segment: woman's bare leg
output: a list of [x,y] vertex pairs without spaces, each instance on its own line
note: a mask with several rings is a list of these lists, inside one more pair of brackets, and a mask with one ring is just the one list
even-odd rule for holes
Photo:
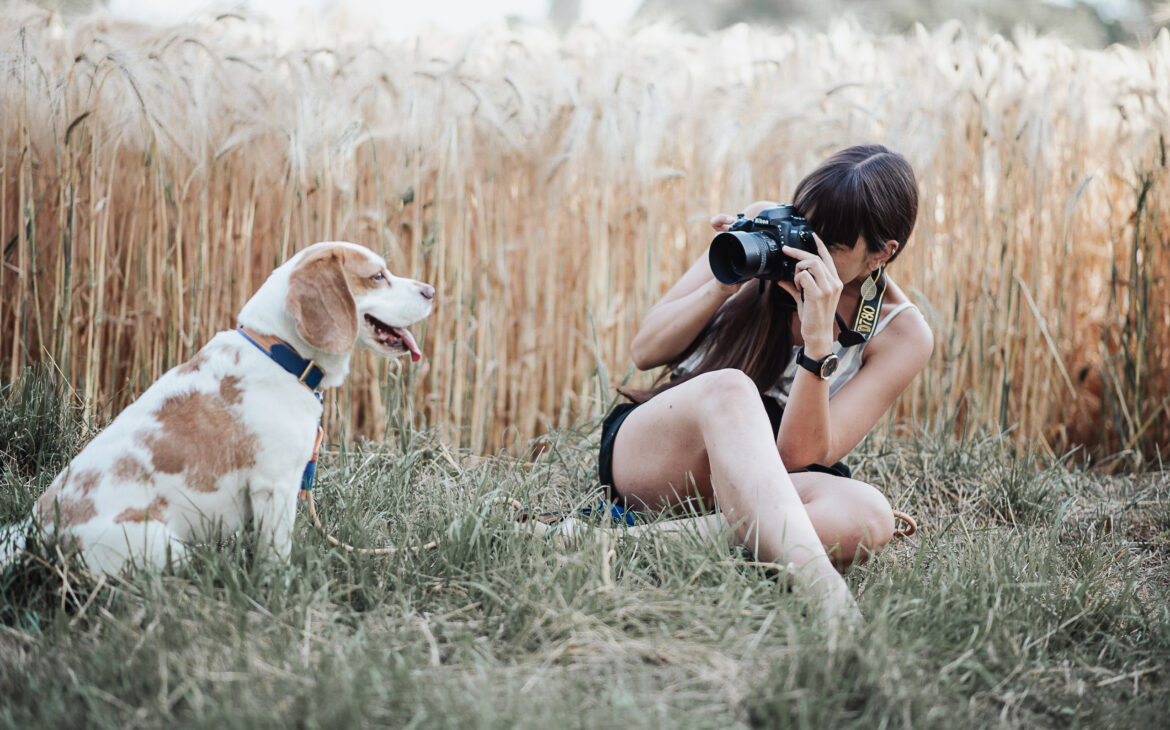
[[[894,524],[892,509],[888,501],[876,488],[863,482],[822,473],[802,472],[789,475],[801,499],[821,543],[839,571],[864,562],[892,539]],[[706,541],[735,543],[731,528],[722,514],[718,513],[667,520],[628,528],[625,533],[638,537],[688,531]]]
[[817,472],[803,472],[790,475],[807,513],[822,543],[833,561],[842,569],[864,562],[892,539],[894,528],[894,518],[891,505],[882,493],[869,484],[855,480]]
[[857,616],[856,603],[826,554],[773,442],[770,423],[753,382],[739,370],[722,370],[704,374],[664,392],[628,415],[615,440],[613,459],[614,487],[632,506],[653,509],[669,508],[690,495],[717,502],[735,537],[762,561],[794,564],[794,578],[820,600],[827,614]]
[[722,541],[730,547],[738,544],[731,527],[721,512],[711,514],[660,521],[649,524],[637,525],[625,528],[625,534],[638,537],[684,532],[692,533],[702,540],[710,542]]

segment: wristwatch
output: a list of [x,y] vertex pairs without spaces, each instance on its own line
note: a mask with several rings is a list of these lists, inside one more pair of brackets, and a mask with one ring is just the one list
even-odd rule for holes
[[806,355],[803,346],[798,351],[796,357],[797,364],[813,373],[823,380],[827,380],[836,370],[839,363],[839,359],[836,354],[831,353],[825,357],[819,360],[814,360]]

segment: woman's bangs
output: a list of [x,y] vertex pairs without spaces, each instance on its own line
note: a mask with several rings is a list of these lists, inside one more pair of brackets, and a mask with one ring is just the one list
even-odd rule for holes
[[848,173],[846,180],[839,184],[833,184],[827,175],[797,191],[796,207],[802,211],[811,211],[811,215],[807,216],[811,227],[826,244],[835,244],[852,249],[866,228],[866,211],[861,203],[856,176]]

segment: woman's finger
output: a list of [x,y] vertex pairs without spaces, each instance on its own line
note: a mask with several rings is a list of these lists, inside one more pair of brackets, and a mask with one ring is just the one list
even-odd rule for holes
[[722,232],[728,230],[731,224],[735,219],[731,216],[727,214],[716,214],[709,221],[712,228],[717,231]]
[[814,232],[812,235],[818,251],[819,258],[835,275],[836,271],[835,264],[827,247],[820,237]]
[[792,282],[784,281],[777,281],[776,284],[791,296],[795,300],[801,300],[801,295],[799,291]]
[[825,242],[820,240],[820,236],[814,233],[812,236],[813,243],[817,246],[817,253],[820,257],[820,261],[827,261],[831,263],[833,262],[833,257],[828,254],[828,248],[825,244]]
[[807,269],[799,272],[794,276],[794,282],[802,291],[807,290],[811,292],[819,292],[819,287],[814,277]]
[[826,266],[824,262],[818,258],[814,258],[799,261],[795,267],[795,271],[809,271],[819,284],[830,284],[836,279],[835,275],[835,271]]
[[782,247],[782,252],[789,257],[801,260],[816,259],[820,258],[815,254],[803,250],[786,245]]
[[817,243],[817,253],[819,254],[814,260],[824,265],[827,274],[833,278],[837,278],[837,262],[833,261],[833,255],[828,252],[828,248],[825,244],[825,242],[820,240],[820,236],[814,233],[811,238]]

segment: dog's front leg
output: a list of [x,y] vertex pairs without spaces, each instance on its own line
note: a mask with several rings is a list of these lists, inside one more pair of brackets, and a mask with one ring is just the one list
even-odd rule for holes
[[286,483],[281,485],[263,484],[251,484],[249,491],[253,518],[258,540],[258,551],[262,554],[271,547],[279,561],[287,561],[291,553],[293,528],[296,510],[296,489],[290,489]]

